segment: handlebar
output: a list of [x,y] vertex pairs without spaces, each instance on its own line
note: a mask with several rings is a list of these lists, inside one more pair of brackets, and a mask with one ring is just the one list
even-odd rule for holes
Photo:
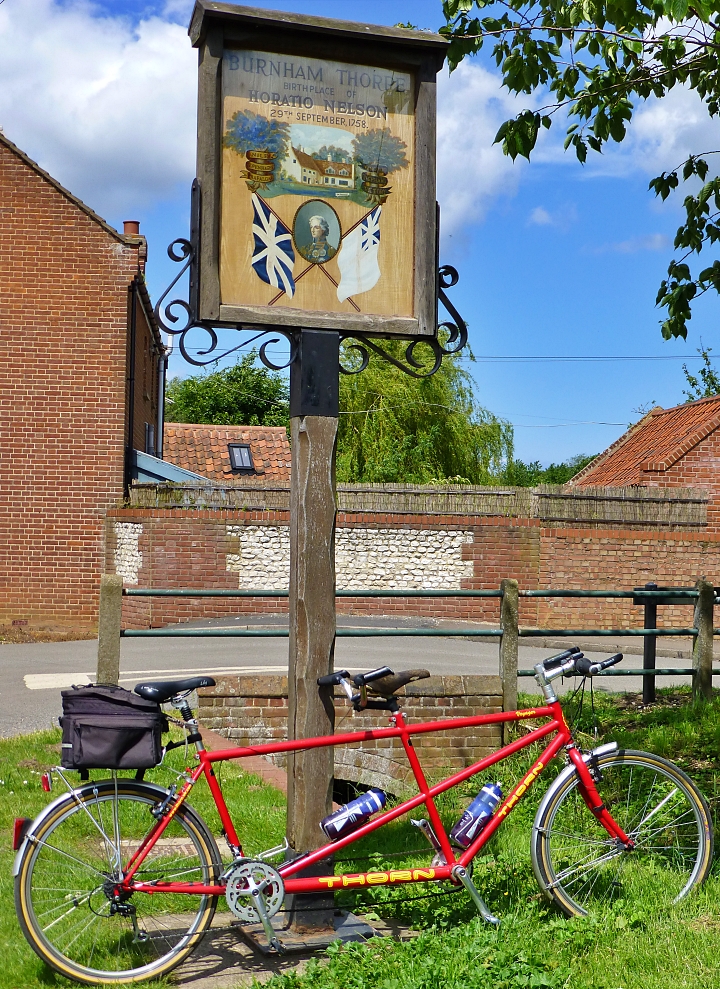
[[534,668],[536,672],[536,678],[540,686],[546,685],[558,677],[578,674],[591,677],[620,662],[623,658],[623,653],[618,653],[598,663],[594,663],[585,657],[577,646],[572,648],[538,663]]
[[598,663],[593,663],[584,656],[578,658],[575,665],[577,672],[585,676],[592,676],[620,662],[623,658],[623,653],[618,653],[605,660]]
[[581,650],[576,645],[566,650],[542,661],[543,667],[547,670],[553,669],[554,667],[558,666],[572,656],[582,655]]
[[320,686],[341,686],[349,700],[357,710],[368,707],[386,707],[385,702],[367,701],[366,684],[385,677],[395,675],[393,670],[386,666],[369,672],[357,674],[353,676],[346,670],[337,671],[332,674],[319,677],[316,682]]

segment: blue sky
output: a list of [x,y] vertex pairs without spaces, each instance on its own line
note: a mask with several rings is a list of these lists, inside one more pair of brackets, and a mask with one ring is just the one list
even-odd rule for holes
[[[516,456],[546,463],[604,449],[652,401],[667,407],[684,400],[683,357],[696,369],[699,340],[719,351],[716,298],[707,297],[697,304],[688,341],[662,341],[654,298],[671,254],[672,240],[680,219],[681,195],[662,206],[647,189],[649,178],[680,163],[689,151],[715,147],[713,130],[692,95],[684,92],[641,109],[624,145],[582,167],[562,149],[562,124],[545,136],[534,161],[512,163],[491,143],[500,122],[526,106],[542,106],[542,93],[519,100],[501,91],[494,66],[483,56],[442,79],[439,90],[439,196],[442,212],[441,259],[458,267],[460,282],[450,295],[468,323],[475,362],[465,364],[476,379],[481,404],[515,424]],[[117,228],[124,219],[138,219],[149,242],[148,284],[155,300],[176,272],[164,253],[169,241],[188,234],[189,188],[194,172],[196,58],[185,33],[193,3],[183,0],[99,0],[95,3],[52,0],[5,0],[0,5],[0,123],[6,135]],[[436,29],[443,22],[438,0],[255,0],[254,6],[391,24],[401,21]],[[190,369],[174,355],[170,371],[184,375]]]

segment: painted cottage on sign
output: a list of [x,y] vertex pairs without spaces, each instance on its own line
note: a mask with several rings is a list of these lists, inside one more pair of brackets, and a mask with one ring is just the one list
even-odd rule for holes
[[341,162],[333,161],[331,155],[324,159],[317,159],[300,149],[293,147],[285,168],[286,172],[296,181],[303,184],[318,186],[353,187],[355,180],[355,164],[349,160]]

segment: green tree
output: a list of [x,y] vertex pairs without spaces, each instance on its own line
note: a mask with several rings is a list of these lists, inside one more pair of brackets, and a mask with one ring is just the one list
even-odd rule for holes
[[337,163],[349,161],[350,153],[342,148],[332,145],[322,145],[317,151],[312,153],[312,157],[317,160],[323,160],[327,161],[329,156],[332,161]]
[[[412,378],[382,359],[372,356],[366,370],[356,375],[342,375],[340,386],[340,416],[337,456],[337,478],[345,482],[472,483],[491,483],[513,456],[513,433],[511,425],[479,406],[474,395],[472,378],[452,357],[444,359],[436,375],[420,380]],[[390,353],[400,358],[403,344],[390,342],[385,345]]]
[[256,362],[256,354],[253,352],[244,356],[231,367],[184,378],[175,377],[168,383],[165,404],[165,419],[171,422],[225,425],[268,425],[289,427],[289,404],[287,381],[281,374],[270,371]]
[[[622,142],[637,104],[651,97],[661,98],[678,86],[695,91],[711,117],[717,117],[720,106],[720,3],[716,0],[652,0],[502,0],[444,0],[443,10],[447,23],[441,30],[450,40],[449,61],[451,69],[489,42],[495,62],[501,70],[503,84],[511,93],[530,94],[542,87],[550,92],[549,104],[540,110],[526,110],[502,124],[496,138],[507,155],[530,157],[541,127],[549,128],[557,111],[564,110],[569,118],[565,146],[573,148],[580,162],[585,162],[589,149],[600,153],[607,142]],[[649,186],[663,200],[684,180],[701,184],[684,198],[685,219],[676,234],[675,247],[679,253],[669,264],[667,277],[662,282],[655,302],[667,312],[662,327],[663,337],[686,336],[692,301],[710,289],[720,292],[720,259],[693,274],[687,259],[720,241],[720,151],[699,149],[676,168],[653,179]]]
[[694,375],[689,372],[687,365],[683,364],[683,371],[690,390],[684,390],[683,394],[687,396],[685,402],[691,402],[703,398],[712,397],[720,394],[720,377],[711,360],[710,355],[712,348],[705,347],[701,344],[697,351],[703,360],[703,365],[699,370],[698,375]]
[[391,134],[389,128],[375,128],[360,134],[353,139],[354,156],[358,162],[369,169],[380,170],[385,174],[407,167],[409,163],[405,153],[406,145],[401,139]]
[[572,457],[566,461],[558,464],[552,463],[547,468],[543,468],[538,460],[529,464],[518,460],[513,460],[507,464],[500,478],[501,482],[512,486],[533,487],[543,484],[565,484],[589,463],[594,459],[596,455],[589,456],[580,454]]

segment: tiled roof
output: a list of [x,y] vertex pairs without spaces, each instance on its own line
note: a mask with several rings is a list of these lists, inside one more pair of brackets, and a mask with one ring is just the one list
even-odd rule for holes
[[720,395],[666,409],[656,408],[631,428],[603,453],[571,480],[571,485],[621,486],[645,483],[647,472],[661,472],[669,469],[702,440],[720,427]]
[[326,170],[330,169],[330,174],[339,174],[339,168],[344,167],[348,169],[348,174],[352,173],[352,162],[341,162],[329,161],[325,159],[316,159],[299,149],[293,147],[292,150],[301,166],[310,169],[314,170],[320,174],[325,174]]
[[251,426],[221,426],[198,424],[166,423],[164,427],[164,443],[163,456],[166,461],[220,483],[243,483],[254,476],[232,470],[227,445],[233,443],[249,444],[255,470],[255,476],[269,486],[274,483],[289,484],[291,456],[285,427]]

